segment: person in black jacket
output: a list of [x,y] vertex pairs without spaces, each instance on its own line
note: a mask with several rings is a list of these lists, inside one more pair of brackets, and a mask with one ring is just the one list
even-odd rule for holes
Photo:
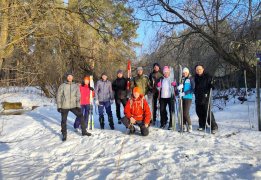
[[[207,112],[208,110],[209,97],[210,93],[210,88],[213,88],[213,84],[212,77],[209,73],[205,72],[203,67],[202,65],[198,65],[196,66],[195,85],[195,94],[196,112],[199,119],[199,126],[198,130],[201,131],[205,129]],[[215,133],[217,131],[218,127],[216,122],[215,121],[214,115],[210,108],[209,109],[208,118],[207,120],[209,125],[210,123],[210,115],[211,117],[211,127],[212,133]]]
[[124,78],[122,70],[118,70],[117,75],[117,79],[114,80],[112,84],[112,88],[115,93],[114,98],[115,96],[116,107],[116,111],[118,120],[118,124],[121,124],[121,119],[120,106],[122,102],[124,108],[127,102],[127,79]]

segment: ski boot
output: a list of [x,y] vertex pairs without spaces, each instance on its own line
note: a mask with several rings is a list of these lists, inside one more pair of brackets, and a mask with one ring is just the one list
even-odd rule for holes
[[111,116],[108,117],[109,124],[111,129],[114,130],[114,128],[113,117]]
[[104,117],[102,116],[100,116],[99,119],[101,129],[104,129]]
[[119,124],[123,123],[121,122],[121,118],[118,118],[118,124]]
[[191,133],[192,133],[192,125],[189,125],[188,128],[188,132]]
[[89,133],[86,131],[87,132],[83,132],[82,135],[83,136],[91,136],[91,133]]

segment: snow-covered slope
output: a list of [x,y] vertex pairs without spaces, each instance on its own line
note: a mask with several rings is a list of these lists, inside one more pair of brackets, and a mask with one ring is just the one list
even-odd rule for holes
[[[257,131],[257,121],[255,120],[254,128],[250,130],[247,107],[247,102],[242,104],[232,98],[222,112],[214,108],[214,114],[219,127],[217,135],[209,135],[209,128],[205,137],[203,138],[204,132],[197,132],[198,123],[195,111],[195,105],[193,104],[190,112],[193,125],[193,133],[180,134],[176,131],[163,130],[156,127],[150,128],[150,134],[146,137],[141,136],[139,130],[132,136],[127,135],[121,156],[118,174],[118,179],[146,179],[150,180],[159,179],[253,179],[261,179],[261,132]],[[118,126],[114,105],[112,106],[115,125],[115,130],[110,130],[106,115],[105,131],[99,129],[98,115],[94,114],[96,130],[91,130],[92,137],[82,137],[80,132],[74,132],[73,125],[75,116],[69,112],[67,125],[69,130],[66,143],[61,141],[60,115],[57,111],[55,102],[41,97],[38,93],[19,93],[4,100],[11,102],[22,102],[25,109],[29,109],[36,104],[41,107],[23,115],[0,116],[0,179],[71,179],[101,179],[115,179],[119,156],[123,139],[127,130],[122,124]],[[252,95],[250,104],[251,116],[253,118],[254,97]],[[0,98],[11,94],[2,94]]]

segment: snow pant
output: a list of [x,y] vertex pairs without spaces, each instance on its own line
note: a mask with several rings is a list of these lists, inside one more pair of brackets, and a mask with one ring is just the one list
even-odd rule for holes
[[105,107],[107,115],[110,117],[112,117],[111,105],[110,101],[106,101],[106,102],[99,101],[98,109],[99,113],[100,118],[101,117],[105,116],[103,115],[104,111],[104,107]]
[[[140,120],[136,120],[136,124],[140,127],[141,134],[144,136],[147,136],[149,133],[149,128],[150,127],[146,128],[144,121]],[[124,125],[128,128],[128,127],[131,128],[130,121],[130,119],[125,116],[125,117],[122,118],[122,121]]]
[[182,99],[183,107],[183,125],[189,124],[187,125],[192,125],[191,122],[190,115],[189,113],[192,102],[192,99]]
[[62,109],[61,114],[62,118],[61,125],[61,131],[63,135],[67,135],[67,117],[70,110],[74,115],[76,115],[80,122],[82,130],[82,133],[86,133],[86,127],[84,121],[82,112],[80,112],[75,108],[71,108],[73,109]]
[[[200,105],[196,104],[196,112],[199,119],[199,127],[204,128],[205,128],[206,120],[207,112],[208,108],[208,104],[206,104]],[[217,127],[217,123],[215,121],[214,115],[212,111],[211,110],[210,108],[209,110],[208,117],[207,121],[210,126],[210,114],[211,116],[211,129],[215,129]]]
[[167,123],[168,118],[167,113],[166,107],[168,104],[169,108],[170,116],[169,127],[172,127],[172,123],[171,118],[172,120],[171,109],[171,98],[160,98],[160,109],[161,123],[161,127],[165,126]]
[[153,105],[153,113],[152,111],[153,115],[153,122],[156,122],[156,118],[157,106],[157,102],[159,93],[155,93],[152,98],[153,98],[153,102],[152,107]]
[[[83,114],[84,118],[84,120],[86,127],[87,127],[89,115],[89,111],[90,105],[88,104],[84,105],[81,105],[81,110]],[[80,124],[79,118],[77,116],[74,123],[74,128],[79,128]]]
[[115,99],[116,105],[116,112],[118,120],[122,119],[121,118],[121,114],[120,110],[121,102],[125,108],[127,101],[127,99]]

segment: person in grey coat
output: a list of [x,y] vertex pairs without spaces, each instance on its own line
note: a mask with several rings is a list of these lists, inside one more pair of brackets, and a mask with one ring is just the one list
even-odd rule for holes
[[113,116],[112,117],[111,105],[113,102],[113,96],[112,85],[110,81],[108,80],[107,79],[107,73],[105,72],[102,73],[102,77],[101,79],[97,81],[97,85],[95,89],[95,102],[98,106],[99,116],[99,120],[101,128],[102,129],[104,129],[104,117],[103,113],[104,111],[104,107],[105,107],[107,115],[108,115],[108,119],[110,127],[113,131],[114,127]]
[[86,129],[86,124],[85,126],[83,115],[81,111],[80,101],[81,97],[79,86],[74,82],[73,81],[73,74],[71,73],[67,73],[66,78],[67,76],[67,80],[62,84],[59,87],[57,95],[57,111],[61,113],[62,118],[61,123],[61,131],[63,136],[62,140],[66,142],[67,136],[67,124],[66,124],[69,111],[76,115],[80,122],[81,123],[82,133],[83,136],[91,136],[91,133],[88,133]]

